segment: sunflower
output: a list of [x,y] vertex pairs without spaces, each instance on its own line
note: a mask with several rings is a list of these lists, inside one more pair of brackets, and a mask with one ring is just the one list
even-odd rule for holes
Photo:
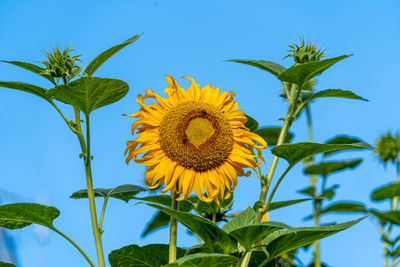
[[[127,142],[127,148],[125,152],[127,164],[131,160],[148,167],[145,176],[146,184],[152,189],[164,184],[163,193],[170,191],[171,193],[182,194],[177,200],[182,200],[188,198],[194,189],[197,196],[204,202],[217,201],[228,198],[234,190],[237,184],[237,176],[250,176],[250,171],[245,172],[243,168],[249,167],[258,173],[256,167],[264,160],[261,156],[261,149],[266,148],[267,145],[263,138],[249,131],[244,125],[247,119],[243,111],[238,110],[238,103],[233,100],[233,92],[219,92],[219,88],[212,87],[208,85],[202,88],[190,77],[182,77],[191,80],[191,86],[186,90],[180,87],[173,77],[165,76],[169,86],[165,91],[169,98],[164,98],[147,89],[144,96],[138,94],[137,101],[141,107],[138,112],[127,116],[139,119],[132,124],[132,135],[137,128],[138,137],[134,140]],[[149,98],[154,99],[153,103],[144,104],[143,100]],[[258,151],[257,155],[253,154],[254,148]]]

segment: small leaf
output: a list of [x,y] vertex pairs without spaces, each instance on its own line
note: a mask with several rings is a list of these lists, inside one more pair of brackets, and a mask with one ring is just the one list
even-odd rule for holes
[[337,161],[321,162],[323,163],[308,166],[304,169],[304,173],[308,174],[309,175],[320,175],[324,177],[326,177],[330,174],[336,172],[341,171],[345,169],[353,169],[359,165],[362,161],[362,159],[356,159],[358,160],[341,161]]
[[[325,142],[327,144],[348,144],[363,143],[367,144],[369,147],[369,149],[374,149],[370,145],[366,143],[362,140],[360,138],[348,136],[346,135],[339,135],[330,139]],[[334,151],[332,152],[326,152],[324,153],[324,157],[335,153],[339,151]]]
[[218,245],[223,249],[225,253],[229,253],[235,251],[237,246],[235,240],[229,236],[226,232],[221,229],[215,224],[209,220],[199,216],[189,213],[175,210],[165,207],[154,204],[146,204],[157,209],[175,218],[189,229],[198,235],[206,243],[210,244],[214,243]]
[[374,216],[378,218],[382,225],[384,225],[388,223],[397,224],[395,225],[400,225],[400,211],[378,212],[380,211],[374,210],[370,210],[370,213],[374,215]]
[[4,262],[0,262],[0,267],[16,267],[16,265],[9,263]]
[[48,95],[53,97],[58,100],[74,106],[78,108],[88,115],[94,110],[99,108],[116,102],[125,96],[129,88],[126,82],[115,79],[91,77],[83,77],[66,85],[61,85],[47,91]]
[[324,198],[331,199],[333,198],[335,194],[335,190],[340,186],[336,184],[331,187],[326,189],[319,197]]
[[122,43],[112,47],[108,49],[100,54],[94,59],[89,63],[84,72],[88,77],[92,76],[95,72],[102,64],[119,51],[126,46],[138,40],[141,35],[140,33],[140,35],[136,35],[130,38]]
[[270,150],[276,156],[283,158],[288,162],[291,167],[300,161],[309,157],[313,155],[326,152],[346,150],[347,149],[362,149],[369,148],[367,144],[363,143],[349,144],[323,144],[307,142],[302,143],[288,144],[283,144],[275,147]]
[[311,186],[307,187],[303,189],[296,191],[302,194],[309,195],[307,196],[315,197],[315,188]]
[[[276,146],[280,134],[281,128],[279,127],[263,127],[254,131],[256,133],[260,136],[266,141],[269,146]],[[294,137],[293,133],[289,132],[288,131],[285,137],[284,143],[290,143],[293,137]]]
[[258,129],[259,125],[259,123],[253,118],[247,115],[246,114],[247,120],[246,124],[245,122],[245,127],[249,128],[250,131],[253,132]]
[[[159,267],[168,264],[169,252],[169,246],[165,244],[152,244],[141,247],[137,245],[132,245],[126,246],[122,248],[111,252],[108,257],[111,267]],[[177,257],[183,257],[186,251],[180,248],[177,248]]]
[[359,100],[368,101],[368,100],[357,95],[352,92],[347,90],[335,89],[328,89],[322,91],[316,92],[309,97],[304,103],[305,104],[317,98],[326,97],[335,97],[344,98],[355,99]]
[[59,210],[53,207],[51,207],[33,203],[14,203],[0,206],[0,227],[13,230],[22,228],[30,225],[34,223],[48,227],[53,229],[53,220],[59,216]]
[[356,220],[340,224],[323,226],[315,227],[305,227],[295,228],[287,230],[279,230],[272,233],[265,238],[261,243],[265,248],[270,260],[281,254],[292,250],[312,243],[318,240],[336,233],[349,228],[357,223],[366,217]]
[[0,87],[8,88],[26,92],[33,94],[42,98],[50,102],[52,100],[51,99],[46,93],[47,90],[41,87],[34,85],[26,83],[20,82],[12,82],[0,81]]
[[[135,199],[145,201],[162,205],[170,208],[171,206],[172,200],[170,196],[168,195],[150,195],[152,196],[140,197],[142,198],[136,197],[135,198]],[[178,202],[178,206],[180,211],[188,212],[189,211],[193,209],[193,204],[189,199],[187,200],[183,200]]]
[[319,61],[311,62],[295,65],[286,70],[280,74],[278,78],[282,81],[287,82],[293,83],[298,85],[302,85],[309,80],[320,74],[337,62],[346,58],[350,55],[343,55],[343,56],[327,59]]
[[158,211],[153,217],[152,219],[147,225],[143,233],[142,232],[142,237],[143,237],[152,232],[162,227],[169,225],[170,221],[170,216],[160,211]]
[[248,207],[238,215],[237,216],[233,218],[222,227],[222,229],[228,233],[236,229],[252,224],[255,220],[257,216],[255,210],[250,207]]
[[301,203],[305,201],[312,200],[312,198],[305,198],[303,199],[292,200],[286,201],[272,202],[269,207],[268,211],[270,211],[281,208],[296,204]]
[[[127,202],[131,199],[133,199],[135,195],[143,191],[146,191],[146,189],[140,186],[130,184],[126,184],[114,188],[106,189],[101,188],[97,189],[94,190],[94,193],[95,197],[102,197],[107,198],[111,197],[122,200],[126,202]],[[76,192],[71,195],[70,198],[79,199],[84,198],[88,198],[88,194],[86,189],[84,189]]]
[[212,267],[220,267],[235,266],[239,262],[238,258],[229,255],[221,254],[211,254],[199,253],[190,255],[180,258],[174,262],[165,266],[166,267]]
[[53,77],[51,75],[43,73],[45,72],[45,69],[41,67],[34,64],[29,63],[25,62],[17,61],[8,61],[0,60],[0,62],[2,62],[14,65],[25,69],[41,76],[45,78],[55,85],[57,85],[56,84]]
[[229,60],[227,61],[245,64],[253,66],[261,69],[267,71],[277,77],[279,77],[280,74],[286,70],[286,68],[281,65],[280,64],[269,61],[259,60],[243,60],[236,59],[232,60]]
[[362,203],[354,202],[336,202],[324,208],[320,213],[320,214],[324,214],[334,212],[349,212],[353,213],[356,212],[360,212],[364,213],[367,211],[365,207]]
[[400,195],[400,184],[396,183],[392,183],[392,184],[385,185],[374,190],[371,195],[372,200],[376,201],[380,201],[390,199],[390,200],[396,197],[399,197]]

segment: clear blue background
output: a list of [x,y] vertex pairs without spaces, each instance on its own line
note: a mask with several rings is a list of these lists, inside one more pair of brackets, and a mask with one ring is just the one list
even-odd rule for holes
[[[268,73],[252,67],[223,61],[231,58],[272,60],[290,67],[292,60],[282,58],[286,53],[286,45],[297,41],[299,36],[318,41],[319,45],[327,50],[327,58],[354,52],[354,56],[339,63],[318,78],[317,89],[340,88],[354,91],[371,102],[337,99],[322,99],[312,105],[315,141],[322,142],[336,134],[351,134],[372,143],[387,130],[397,130],[399,126],[399,91],[400,3],[396,1],[128,1],[20,1],[2,0],[0,4],[0,59],[33,62],[45,59],[41,49],[48,50],[58,43],[62,46],[69,44],[79,53],[86,64],[99,53],[115,44],[141,32],[145,33],[137,42],[123,50],[100,68],[95,75],[122,79],[130,85],[130,91],[126,97],[115,104],[95,111],[92,116],[93,171],[95,187],[113,187],[125,183],[142,184],[145,168],[136,164],[126,165],[124,159],[125,141],[132,139],[129,129],[133,120],[120,115],[137,111],[136,95],[149,88],[161,94],[166,85],[164,74],[170,74],[177,78],[184,75],[193,76],[202,86],[208,83],[236,92],[240,107],[264,125],[280,125],[278,118],[284,116],[286,107],[282,99],[278,97],[281,87],[277,79]],[[62,210],[54,225],[71,236],[92,258],[96,259],[87,201],[69,199],[71,193],[86,186],[78,141],[53,108],[40,98],[25,93],[0,88],[0,124],[0,174],[3,202],[32,201],[54,206]],[[322,240],[322,260],[333,266],[383,266],[383,251],[377,229],[369,218],[350,229]],[[144,206],[111,199],[105,216],[103,241],[106,254],[113,250],[129,244],[168,243],[168,230],[164,229],[143,239],[139,236],[155,210]],[[85,266],[84,259],[70,244],[53,232],[47,234],[42,228],[30,226],[13,232],[18,243],[19,259],[22,267],[41,266]],[[358,169],[341,173],[330,178],[329,184],[341,183],[336,200],[356,200],[365,202],[370,206],[385,208],[386,204],[378,205],[370,203],[369,194],[373,188],[394,179],[394,167],[383,168],[371,152],[350,152],[341,154],[339,158],[364,157],[364,162]],[[308,185],[309,181],[298,164],[284,180],[276,195],[276,200],[287,200],[301,197],[295,191]],[[255,202],[259,193],[259,180],[253,175],[249,178],[241,178],[235,196],[237,200],[233,208],[236,213]],[[312,225],[300,219],[311,211],[310,202],[270,213],[270,219],[295,226]],[[23,81],[51,88],[47,81],[28,72],[3,63],[0,67],[0,80]],[[295,142],[308,140],[303,117],[294,123]],[[187,235],[184,228],[180,226],[178,246],[187,247],[196,243],[196,239]],[[357,215],[323,217],[324,223],[354,219]],[[60,105],[71,119],[73,114],[68,106]],[[268,166],[272,162],[269,150],[264,152]],[[311,254],[302,252],[301,257],[308,263]],[[281,161],[277,173],[281,173],[286,163]],[[185,88],[189,82],[178,80]]]

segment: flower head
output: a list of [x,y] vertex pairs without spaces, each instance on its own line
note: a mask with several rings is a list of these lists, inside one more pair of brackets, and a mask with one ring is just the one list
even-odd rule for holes
[[316,61],[320,61],[321,59],[324,55],[325,51],[318,48],[316,44],[312,44],[310,40],[307,45],[304,41],[305,40],[300,40],[300,44],[296,44],[288,45],[289,49],[290,48],[289,52],[290,53],[283,58],[291,57],[294,59],[296,64],[300,64],[310,62]]
[[377,141],[375,147],[375,152],[381,161],[385,164],[389,162],[394,162],[398,160],[398,156],[400,152],[400,135],[397,133],[393,134],[389,132],[386,134],[381,136]]
[[[184,194],[177,199],[182,200],[188,198],[193,190],[202,201],[209,202],[228,198],[237,185],[237,176],[249,176],[251,172],[245,172],[243,168],[249,167],[257,172],[256,168],[262,160],[261,149],[266,148],[266,142],[256,134],[249,131],[244,125],[247,119],[243,111],[238,110],[238,103],[233,100],[233,92],[219,92],[219,89],[208,85],[202,88],[190,77],[184,77],[192,82],[191,86],[186,90],[180,87],[173,77],[166,76],[169,87],[164,90],[169,98],[164,98],[147,89],[145,96],[138,95],[137,100],[141,107],[139,112],[127,116],[138,118],[132,125],[132,135],[137,128],[138,137],[134,140],[127,142],[126,159],[127,163],[132,159],[138,163],[148,166],[145,178],[149,188],[156,188],[164,183],[163,193],[169,191]],[[144,104],[143,100],[149,98],[156,99],[155,103]],[[259,152],[257,156],[253,154],[253,148]],[[255,158],[260,158],[257,163]]]

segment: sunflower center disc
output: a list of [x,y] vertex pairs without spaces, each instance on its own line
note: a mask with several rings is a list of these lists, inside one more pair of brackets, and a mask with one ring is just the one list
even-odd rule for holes
[[231,152],[233,145],[233,133],[230,125],[224,114],[219,110],[210,104],[192,101],[188,101],[177,105],[167,112],[162,121],[160,127],[160,145],[168,157],[185,167],[199,171],[205,171],[219,165],[224,162]]

